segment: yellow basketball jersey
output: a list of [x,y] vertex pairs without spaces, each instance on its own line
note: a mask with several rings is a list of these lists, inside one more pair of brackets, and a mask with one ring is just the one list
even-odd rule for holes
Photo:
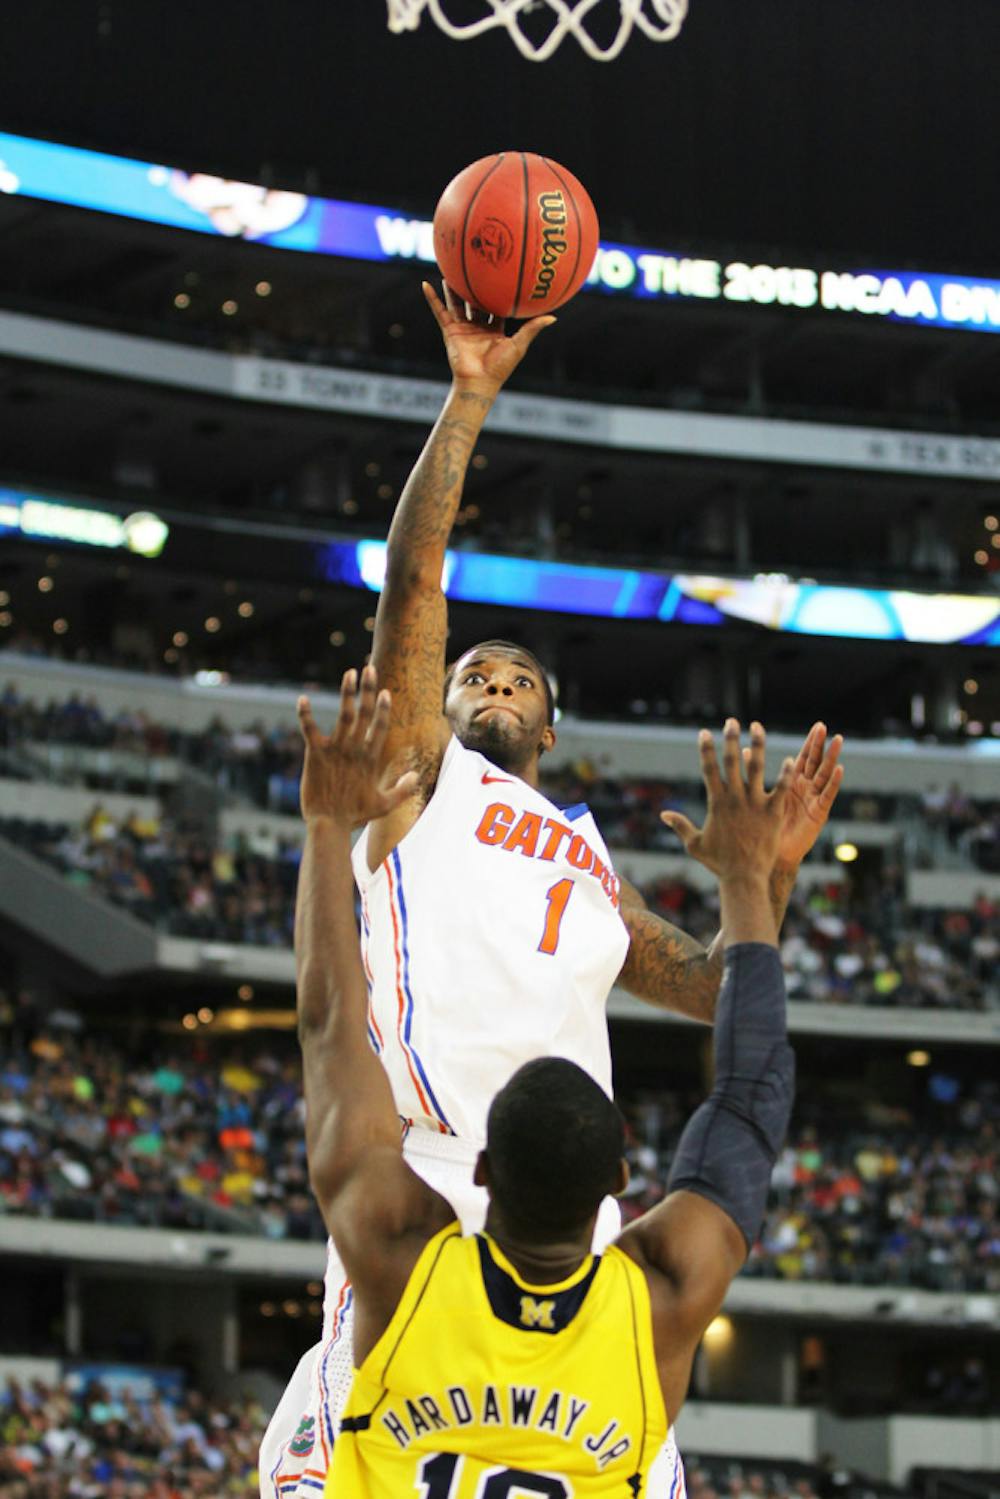
[[574,1274],[558,1284],[535,1286],[525,1282],[488,1235],[463,1237],[457,1222],[437,1233],[421,1254],[388,1327],[354,1376],[326,1484],[326,1499],[610,1499],[645,1494],[647,1474],[666,1437],[668,1424],[655,1363],[648,1287],[638,1266],[613,1245],[601,1257],[588,1256]]

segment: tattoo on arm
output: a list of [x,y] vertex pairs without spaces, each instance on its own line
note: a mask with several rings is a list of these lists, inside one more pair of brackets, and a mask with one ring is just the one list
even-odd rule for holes
[[457,391],[452,393],[406,485],[396,510],[388,538],[390,561],[397,544],[406,551],[401,562],[415,561],[414,551],[444,549],[451,532],[469,462],[491,403],[488,398],[472,392]]
[[[619,977],[620,984],[632,994],[658,1006],[709,1024],[714,1021],[717,998],[722,975],[724,954],[722,932],[718,933],[708,948],[643,907],[626,903],[621,910],[631,938],[628,955]],[[770,898],[776,926],[780,930],[798,869],[781,866],[773,870],[770,881]]]
[[[400,497],[389,533],[385,582],[377,608],[372,654],[381,684],[393,693],[393,724],[386,747],[390,759],[404,746],[431,746],[439,743],[447,634],[447,606],[440,582],[446,547],[461,499],[466,470],[491,401],[472,392],[453,391]],[[436,762],[428,773],[431,786],[437,774]]]
[[623,906],[622,915],[631,937],[629,951],[618,980],[630,993],[655,1005],[706,1023],[712,1023],[722,970],[722,942],[718,936],[707,949],[694,939],[648,910]]

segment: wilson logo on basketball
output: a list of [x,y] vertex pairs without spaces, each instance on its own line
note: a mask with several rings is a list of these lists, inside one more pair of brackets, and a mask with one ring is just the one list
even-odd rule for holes
[[551,191],[538,195],[538,205],[542,228],[541,235],[542,250],[531,300],[543,300],[548,297],[557,266],[568,247],[566,235],[567,215],[565,199],[561,191]]

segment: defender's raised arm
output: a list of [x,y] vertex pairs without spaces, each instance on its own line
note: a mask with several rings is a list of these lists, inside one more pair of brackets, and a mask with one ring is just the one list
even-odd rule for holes
[[769,886],[795,772],[794,762],[786,761],[773,793],[764,791],[764,730],[753,724],[749,754],[741,760],[738,723],[726,722],[722,774],[710,734],[703,732],[699,743],[709,811],[703,829],[676,815],[672,823],[690,853],[719,877],[724,968],[714,1031],[715,1079],[711,1095],[692,1116],[678,1145],[666,1200],[627,1229],[618,1242],[648,1270],[658,1361],[665,1402],[672,1421],[682,1404],[697,1343],[753,1244],[763,1215],[773,1162],[785,1136],[794,1091],[794,1056],[787,1042],[784,984]]
[[[629,952],[617,982],[634,995],[656,1005],[708,1023],[714,1020],[723,967],[723,944],[721,931],[707,948],[647,908],[639,891],[622,880],[622,915],[630,935]],[[844,739],[838,734],[829,739],[826,725],[820,722],[812,726],[793,764],[774,864],[769,875],[770,905],[776,928],[780,930],[800,865],[826,824],[843,779],[843,767],[838,763]],[[663,812],[660,818],[683,840],[696,830],[682,814]],[[744,749],[745,759],[753,751]]]

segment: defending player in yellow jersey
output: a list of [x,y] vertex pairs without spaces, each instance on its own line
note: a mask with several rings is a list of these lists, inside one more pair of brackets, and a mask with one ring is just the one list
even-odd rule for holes
[[[419,1259],[388,1328],[355,1375],[335,1450],[329,1493],[379,1498],[416,1492],[433,1499],[472,1499],[473,1495],[504,1496],[626,1495],[636,1476],[644,1477],[666,1438],[668,1426],[654,1353],[648,1288],[641,1269],[616,1245],[597,1256],[587,1253],[577,1268],[558,1282],[534,1282],[522,1276],[489,1234],[463,1237],[456,1222],[430,1240]],[[572,1063],[546,1059],[536,1066],[536,1083],[548,1089],[564,1067],[575,1090],[579,1071]]]
[[793,766],[787,761],[773,793],[764,790],[764,732],[756,723],[741,762],[739,725],[727,721],[721,773],[710,734],[699,739],[709,813],[701,830],[678,814],[663,814],[686,847],[719,877],[725,964],[715,1028],[715,1083],[681,1136],[666,1199],[629,1228],[599,1257],[590,1252],[595,1216],[604,1196],[626,1185],[623,1121],[615,1105],[587,1073],[562,1057],[542,1057],[518,1069],[493,1100],[474,1178],[490,1195],[484,1233],[464,1237],[452,1206],[405,1163],[391,1088],[367,1038],[367,991],[355,935],[349,853],[351,827],[388,813],[414,790],[413,772],[390,785],[378,772],[391,707],[371,668],[344,678],[340,717],[332,737],[321,735],[303,698],[299,712],[307,748],[301,800],[308,827],[296,916],[297,987],[307,1106],[307,1137],[312,1185],[355,1290],[354,1380],[325,1486],[328,1499],[589,1499],[646,1494],[650,1467],[685,1397],[694,1350],[757,1234],[773,1162],[788,1126],[795,1064],[786,1036],[784,988],[768,887]]

